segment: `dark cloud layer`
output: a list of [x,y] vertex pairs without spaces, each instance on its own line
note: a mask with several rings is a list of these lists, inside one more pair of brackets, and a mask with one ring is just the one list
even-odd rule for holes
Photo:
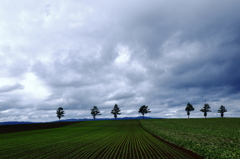
[[152,111],[148,116],[155,117],[180,118],[186,117],[185,106],[189,102],[195,107],[195,111],[191,113],[191,117],[202,117],[200,110],[204,103],[209,103],[213,107],[209,117],[218,117],[217,110],[221,105],[225,105],[228,110],[225,116],[234,117],[239,117],[240,73],[240,36],[239,31],[240,25],[239,8],[240,2],[236,0],[224,1],[194,1],[187,0],[170,2],[166,0],[146,2],[142,0],[122,1],[114,1],[106,0],[101,2],[91,1],[62,1],[54,2],[45,0],[37,3],[25,1],[14,1],[14,10],[11,2],[4,1],[0,8],[0,15],[1,21],[0,30],[0,65],[2,69],[0,73],[0,115],[1,121],[17,120],[26,121],[49,121],[56,120],[55,111],[60,105],[65,108],[67,113],[65,118],[91,118],[90,109],[96,104],[103,115],[100,117],[112,117],[110,112],[116,102],[122,110],[121,117],[130,116],[138,116],[138,110],[141,105],[148,105]]

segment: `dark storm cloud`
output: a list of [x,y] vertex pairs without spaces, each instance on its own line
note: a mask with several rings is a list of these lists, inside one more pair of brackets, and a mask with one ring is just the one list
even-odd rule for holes
[[[85,58],[78,56],[86,50],[75,50],[75,53],[70,51],[62,63],[59,63],[59,59],[56,59],[50,67],[57,68],[52,75],[48,75],[50,84],[55,87],[63,87],[62,91],[66,92],[65,88],[73,87],[78,90],[77,96],[69,95],[77,104],[78,98],[84,98],[80,103],[83,105],[87,105],[91,103],[100,103],[113,100],[123,105],[129,105],[131,100],[136,101],[139,99],[143,102],[155,105],[161,104],[170,107],[174,107],[182,105],[189,101],[198,104],[208,101],[215,101],[233,91],[239,92],[234,81],[239,81],[238,73],[234,74],[234,68],[239,68],[237,63],[239,49],[237,42],[239,35],[235,34],[239,19],[236,12],[238,12],[236,7],[225,3],[218,3],[214,2],[206,2],[190,3],[184,5],[181,3],[173,5],[165,2],[158,2],[154,5],[145,5],[142,1],[134,8],[127,6],[125,12],[120,14],[118,11],[108,10],[116,20],[113,22],[112,16],[107,16],[109,21],[111,18],[112,30],[105,29],[100,21],[88,21],[88,23],[97,23],[100,27],[95,30],[88,29],[85,34],[97,39],[102,38],[104,45],[102,45],[99,59],[92,59],[90,55]],[[129,61],[122,66],[115,66],[114,61],[118,55],[115,48],[120,44],[128,49],[130,53]],[[100,85],[110,86],[106,92],[99,89]],[[130,91],[122,94],[117,92],[124,92],[124,90],[136,90],[137,94],[133,95]],[[100,96],[100,93],[103,99],[97,98],[93,98],[90,96]],[[104,14],[101,4],[98,9]],[[141,71],[138,71],[133,68],[137,65]],[[47,72],[48,65],[43,72]],[[74,78],[74,74],[79,75]],[[61,92],[60,88],[56,90]]]

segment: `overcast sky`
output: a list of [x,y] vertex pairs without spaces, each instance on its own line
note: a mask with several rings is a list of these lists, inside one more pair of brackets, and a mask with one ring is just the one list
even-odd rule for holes
[[222,104],[228,111],[224,116],[229,117],[240,117],[240,0],[234,0],[148,0],[103,0],[99,1],[93,0],[45,0],[39,1],[35,0],[1,0],[0,7],[0,121],[57,121],[56,110],[62,106],[66,113],[64,119],[92,118],[90,110],[94,105],[98,106],[102,115],[96,118],[113,118],[111,111],[115,103],[119,106],[123,113],[118,118],[139,116],[138,109],[143,105],[148,105],[152,112],[146,116],[150,117],[171,118],[187,118],[185,107],[189,101],[194,107],[195,111],[191,112],[190,118],[204,118],[203,114],[200,110],[206,102],[210,104],[212,112],[206,117],[221,117],[217,111]]

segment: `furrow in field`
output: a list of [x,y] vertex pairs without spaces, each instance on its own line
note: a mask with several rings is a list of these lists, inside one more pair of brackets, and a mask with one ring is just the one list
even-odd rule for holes
[[[94,142],[93,145],[95,145],[91,147],[91,153],[95,153],[99,148],[100,147],[101,148],[104,142],[107,142],[107,146],[109,143],[109,138],[110,140],[112,135],[113,136],[112,140],[114,141],[116,139],[115,135],[116,137],[115,133],[116,135],[116,131],[111,134],[105,135],[107,133],[105,132],[102,133],[106,136],[105,137],[101,142],[97,141],[99,142]],[[101,137],[101,135],[99,135],[97,136]],[[89,157],[87,156],[86,156],[84,157]]]
[[[55,143],[59,143],[57,142],[62,141],[66,138],[67,138],[69,142],[70,139],[76,140],[75,139],[77,135],[75,134],[67,134],[57,135],[51,136],[53,135],[47,136],[46,135],[39,132],[34,132],[31,134],[25,134],[30,136],[31,137],[26,138],[22,138],[22,140],[21,141],[21,136],[26,136],[23,134],[17,138],[20,138],[16,144],[15,139],[15,138],[9,140],[7,139],[2,139],[2,140],[4,143],[4,148],[0,148],[2,152],[5,151],[7,151],[8,147],[14,146],[17,147],[30,147],[28,148],[34,147],[38,147],[38,145],[42,145],[48,143],[49,145],[53,145]],[[61,134],[61,132],[57,132],[60,134]],[[32,141],[36,141],[37,142],[32,142]],[[8,135],[7,133],[5,136]],[[82,135],[80,134],[79,134],[80,136]],[[5,141],[7,142],[4,142]]]
[[151,152],[148,153],[151,153],[152,152],[152,156],[150,156],[156,158],[160,157],[163,158],[167,158],[167,156],[172,158],[176,158],[175,157],[171,155],[174,155],[175,151],[174,150],[170,156],[165,153],[170,150],[171,150],[171,148],[165,149],[164,150],[164,145],[160,142],[157,140],[153,138],[152,137],[151,135],[143,131],[142,133],[143,133],[142,139],[146,144],[149,150],[150,148],[151,150]]
[[[32,140],[35,138],[33,138],[35,134],[32,136],[32,139],[25,140],[21,142],[21,141],[14,145],[13,143],[17,143],[16,142],[12,142],[12,146],[13,145],[21,148],[20,149],[16,149],[20,151],[13,151],[10,149],[1,150],[1,152],[5,153],[6,154],[10,157],[11,156],[22,156],[20,157],[27,156],[31,153],[36,152],[36,156],[40,156],[38,152],[46,152],[43,154],[47,155],[49,150],[49,148],[47,147],[50,147],[56,148],[61,151],[61,148],[65,149],[64,148],[62,143],[67,143],[71,142],[71,135],[62,134],[60,132],[61,136],[65,136],[63,137],[53,136],[56,138],[54,140],[50,140],[50,142],[48,142],[47,141],[43,136],[42,141],[40,137],[40,140]],[[77,134],[73,135],[72,136],[75,136],[72,140],[76,140],[76,136],[76,135]],[[55,151],[50,151],[50,153],[53,153]],[[50,144],[49,145],[49,146],[46,145],[46,143]],[[45,145],[41,144],[44,143],[45,143]],[[50,148],[50,149],[51,150],[53,148]],[[11,154],[10,156],[8,155]],[[13,153],[15,152],[15,154]],[[65,139],[67,140],[64,140]],[[33,142],[34,141],[36,142]]]
[[[93,151],[97,149],[101,146],[104,145],[104,141],[107,136],[100,136],[102,135],[98,133],[93,136],[91,136],[91,140],[89,137],[89,140],[86,140],[86,137],[85,140],[86,141],[88,141],[88,142],[84,144],[80,142],[79,141],[79,145],[83,145],[81,146],[79,146],[75,148],[73,148],[70,150],[70,154],[69,152],[64,155],[64,154],[61,155],[66,156],[68,157],[66,158],[73,158],[79,154],[80,154],[84,157],[85,156],[92,156]],[[100,138],[101,137],[103,138]]]
[[[166,141],[165,141],[154,134],[150,132],[144,128],[143,128],[141,124],[139,123],[143,129],[145,131],[149,133],[147,134],[151,134],[152,138],[154,138],[162,142],[160,142],[162,149],[161,150],[164,155],[165,153],[165,156],[172,156],[174,158],[197,158],[201,159],[204,158],[190,151],[176,145],[170,143]],[[154,142],[157,140],[153,140]],[[158,145],[159,143],[159,142],[157,143]]]
[[[92,143],[84,147],[73,152],[72,151],[70,155],[67,155],[67,158],[74,158],[81,155],[81,157],[85,157],[85,159],[88,155],[91,158],[95,158],[93,157],[97,155],[97,152],[99,152],[110,144],[112,143],[110,142],[105,142],[108,141],[113,135],[111,134],[114,134],[116,130],[114,130],[114,132],[108,131],[108,129],[103,129],[105,130],[97,134],[96,138],[91,138],[94,139]],[[107,138],[109,139],[106,139]]]
[[136,136],[136,144],[134,144],[135,147],[134,148],[138,147],[139,149],[138,153],[139,151],[139,156],[145,158],[147,158],[146,154],[147,156],[146,151],[146,146],[144,142],[142,140],[142,136],[143,135],[139,134],[137,135]]
[[[121,151],[121,145],[125,143],[123,142],[126,142],[126,135],[124,131],[121,130],[123,129],[119,129],[118,131],[113,134],[109,135],[107,141],[106,139],[107,144],[103,146],[102,146],[97,150],[93,151],[95,157],[96,156],[100,158],[118,158],[119,151]],[[99,151],[100,150],[102,151]]]
[[114,152],[115,148],[116,148],[115,145],[116,145],[115,138],[113,135],[111,139],[110,137],[109,140],[107,141],[109,141],[108,145],[107,145],[103,147],[102,147],[101,151],[100,151],[94,156],[98,156],[95,158],[107,158],[107,156],[113,152]]

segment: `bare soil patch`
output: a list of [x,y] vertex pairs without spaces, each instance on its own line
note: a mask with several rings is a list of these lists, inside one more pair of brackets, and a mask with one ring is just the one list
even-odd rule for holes
[[0,125],[0,134],[10,133],[26,131],[39,130],[44,129],[48,129],[57,128],[65,126],[76,123],[80,122],[79,121],[77,122],[60,122],[44,123],[40,123],[28,124],[24,124],[8,125]]

